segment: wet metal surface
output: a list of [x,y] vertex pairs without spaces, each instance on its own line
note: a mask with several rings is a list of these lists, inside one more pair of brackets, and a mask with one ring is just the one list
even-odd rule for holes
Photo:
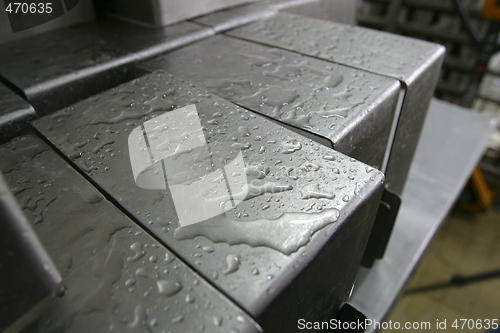
[[36,118],[35,111],[31,105],[2,83],[0,83],[0,143],[6,142],[19,135],[27,132],[30,128],[28,122]]
[[2,302],[0,306],[0,329],[4,332],[18,332],[38,317],[40,313],[47,309],[57,296],[57,291],[61,281],[61,277],[21,210],[0,173],[0,227],[2,231],[0,235],[0,265],[2,272],[0,279],[0,298]]
[[[38,120],[34,124],[38,131],[57,147],[82,173],[109,195],[119,205],[206,279],[238,304],[270,332],[281,330],[295,331],[298,317],[310,320],[328,319],[348,297],[357,271],[381,195],[383,175],[375,169],[299,135],[163,72],[147,75]],[[171,190],[141,188],[135,181],[129,153],[129,139],[136,128],[161,115],[189,105],[195,105],[210,154],[199,160],[195,150],[186,151],[186,160],[193,159],[191,166],[187,165],[186,175],[217,170],[226,166],[241,153],[244,161],[249,193],[240,204],[218,216],[186,227],[180,228]],[[144,138],[156,140],[158,136],[147,131],[146,137],[135,139],[139,146]],[[183,143],[193,133],[186,133],[179,137]],[[168,149],[182,146],[173,143],[164,146]],[[158,167],[158,180],[165,182]]]
[[428,106],[436,84],[444,54],[444,47],[431,43],[362,28],[327,21],[311,19],[306,17],[280,13],[266,20],[258,22],[227,32],[231,36],[293,51],[341,64],[398,79],[405,87],[405,94],[386,171],[388,185],[398,193],[402,193],[403,188],[423,124]]
[[289,52],[222,36],[215,36],[208,39],[170,53],[141,66],[151,71],[162,69],[186,80],[243,107],[258,112],[287,125],[315,135],[324,143],[343,153],[377,168],[381,168],[389,137],[399,90],[399,81]]
[[88,181],[69,166],[57,153],[35,136],[29,135],[14,140],[0,147],[0,168],[28,219],[62,275],[65,288],[64,296],[27,331],[37,332],[57,331],[74,332],[85,332],[110,330],[121,332],[196,332],[200,331],[215,332],[259,332],[252,319],[204,280],[156,240],[128,218],[91,185]]
[[132,67],[135,62],[140,61],[213,34],[212,30],[189,22],[185,22],[159,29],[150,29],[110,19],[96,23],[91,23],[52,32],[18,41],[9,42],[0,46],[0,75],[6,80],[23,92],[27,99],[34,107],[39,117],[134,78],[137,74]]

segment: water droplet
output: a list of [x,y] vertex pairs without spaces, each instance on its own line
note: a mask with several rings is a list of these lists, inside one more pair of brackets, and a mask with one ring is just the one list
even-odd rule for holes
[[184,316],[182,315],[177,315],[179,316],[174,316],[176,317],[172,318],[171,322],[174,323],[178,323],[183,321],[184,320]]
[[259,179],[262,179],[266,177],[266,176],[270,171],[270,170],[269,166],[261,164],[256,164],[258,165],[251,165],[246,167],[245,169],[245,173],[249,176]]
[[159,325],[159,321],[155,318],[152,318],[149,323],[149,326],[152,328],[157,327]]
[[321,165],[317,165],[306,159],[306,161],[299,166],[299,170],[300,169],[307,172],[312,171],[318,171],[321,167]]
[[147,272],[145,268],[141,267],[142,268],[138,268],[135,272],[136,277],[137,276],[144,277],[150,277],[150,274]]
[[138,305],[135,307],[134,314],[134,319],[128,326],[131,328],[137,327],[141,325],[147,318],[147,310],[145,306],[143,305]]
[[208,253],[212,253],[214,252],[214,248],[210,246],[205,246],[203,247],[203,251],[204,251]]
[[112,140],[114,139],[108,138],[104,140],[92,150],[94,154],[97,154],[103,147],[107,145],[112,144],[116,141]]
[[248,137],[251,136],[250,129],[249,131],[248,127],[244,126],[240,126],[239,128],[238,126],[238,131],[240,135],[240,136],[244,137]]
[[142,249],[142,245],[138,242],[134,242],[130,247],[130,248],[134,253],[126,259],[130,262],[134,262],[136,261],[145,255],[145,253]]
[[304,186],[303,186],[301,190],[300,189],[301,199],[312,199],[310,198],[319,199],[323,198],[330,199],[334,199],[335,195],[331,193],[321,190],[319,184],[308,184]]
[[136,280],[131,278],[132,279],[128,279],[125,283],[125,286],[131,286],[135,284],[136,282]]
[[[333,208],[329,208],[317,213],[283,213],[278,219],[259,219],[251,221],[238,222],[225,217],[219,219],[208,224],[200,223],[185,227],[176,229],[174,235],[177,240],[192,239],[199,236],[203,236],[215,243],[224,242],[230,245],[243,244],[247,244],[253,247],[262,246],[266,246],[277,250],[285,254],[291,254],[301,247],[308,243],[315,232],[329,224],[337,221],[339,216],[339,211]],[[275,234],[274,230],[280,230],[280,233]]]
[[284,154],[291,154],[298,150],[300,150],[302,147],[301,143],[296,140],[297,139],[288,138],[288,139],[283,141],[281,144],[281,149],[282,147],[281,153]]
[[176,294],[177,293],[182,289],[182,284],[179,282],[167,280],[160,280],[156,282],[158,288],[158,292],[163,295],[169,297]]
[[223,322],[223,318],[220,316],[213,316],[212,318],[213,322],[216,327],[221,327]]
[[361,185],[360,183],[356,183],[355,190],[354,188],[354,193],[355,195],[359,195],[361,192]]
[[251,147],[251,143],[240,143],[236,142],[231,145],[231,148],[241,150],[245,150],[250,148]]
[[223,270],[223,274],[230,274],[238,270],[239,267],[241,263],[241,258],[239,255],[233,254],[228,254],[226,257],[226,267],[224,271]]
[[170,263],[174,261],[175,257],[171,254],[167,252],[165,255],[165,257],[164,261],[168,263]]

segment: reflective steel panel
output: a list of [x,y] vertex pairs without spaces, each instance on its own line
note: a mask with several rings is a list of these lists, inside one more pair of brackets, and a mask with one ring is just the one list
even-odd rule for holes
[[[374,168],[323,146],[166,73],[160,72],[147,75],[36,121],[34,125],[87,179],[109,196],[112,201],[218,289],[242,307],[267,331],[296,330],[298,317],[308,320],[328,319],[347,299],[356,275],[381,195],[383,175]],[[187,167],[173,180],[179,183],[208,179],[209,186],[200,188],[199,195],[207,201],[215,200],[224,205],[228,204],[227,197],[235,204],[220,215],[181,228],[173,191],[162,186],[157,189],[144,188],[137,185],[129,152],[129,138],[138,126],[144,127],[143,137],[135,137],[139,146],[143,140],[150,142],[144,150],[144,158],[152,160],[147,147],[167,150],[179,148],[194,132],[188,131],[169,141],[170,130],[178,128],[178,124],[164,125],[160,116],[195,104],[207,149],[182,149],[176,155]],[[167,163],[161,163],[153,172],[163,184],[170,186]],[[243,164],[230,164],[242,155],[247,184],[230,181],[232,177],[240,180]],[[154,133],[147,129],[156,118],[160,118]],[[220,176],[210,180],[209,175],[220,171]],[[150,144],[158,139],[156,147]],[[192,207],[193,213],[200,207]]]
[[165,332],[227,332],[233,331],[253,333],[262,331],[247,314],[212,286],[165,247],[158,238],[139,227],[46,144],[32,134],[0,146],[0,167],[5,173],[6,179],[29,220],[63,277],[64,295],[29,330],[37,332],[57,331],[72,332],[87,332],[109,330],[120,332],[132,331]]
[[197,85],[202,86],[213,93],[250,110],[258,112],[285,125],[292,129],[298,128],[303,135],[310,133],[312,138],[343,153],[377,168],[381,169],[388,142],[400,86],[398,81],[294,53],[222,36],[216,36],[175,51],[141,66],[151,71],[162,69]]
[[445,50],[443,46],[419,40],[358,27],[289,14],[280,13],[266,20],[256,22],[226,33],[231,36],[305,54],[318,58],[398,79],[404,86],[404,98],[397,122],[389,160],[386,167],[387,183],[394,191],[401,194],[423,124],[428,107],[436,85]]

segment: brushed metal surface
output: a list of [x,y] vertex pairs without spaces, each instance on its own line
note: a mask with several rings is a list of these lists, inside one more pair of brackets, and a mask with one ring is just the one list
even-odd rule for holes
[[297,128],[303,133],[311,133],[322,143],[336,150],[377,168],[381,169],[388,142],[400,85],[398,81],[294,53],[222,36],[216,36],[180,49],[140,66],[151,71],[161,69],[169,72],[243,107],[262,114],[288,126],[292,129]]
[[167,249],[156,239],[139,227],[110,202],[83,177],[66,163],[56,152],[34,135],[27,135],[0,146],[0,168],[5,172],[7,181],[31,224],[62,274],[65,293],[52,308],[29,328],[29,332],[63,331],[68,332],[136,331],[161,332],[229,332],[233,330],[240,332],[261,332],[252,319]]
[[41,35],[7,43],[0,46],[0,75],[23,93],[28,101],[33,105],[38,115],[42,116],[136,77],[133,67],[134,63],[151,57],[213,34],[213,30],[188,22],[184,22],[164,28],[153,30],[113,20],[104,20],[97,23],[91,23],[51,32]]
[[4,143],[17,136],[26,133],[30,130],[29,121],[30,121],[36,118],[36,113],[32,106],[10,89],[0,82],[0,143]]
[[[266,331],[296,331],[298,318],[309,320],[328,319],[348,298],[376,212],[382,189],[383,174],[373,168],[286,129],[164,72],[158,72],[145,76],[35,121],[34,126],[78,168],[93,183],[107,193],[121,207],[182,259],[254,318]],[[207,221],[180,228],[170,191],[143,189],[135,184],[128,152],[128,138],[132,130],[144,122],[171,110],[195,104],[208,146],[215,160],[231,160],[241,151],[253,194],[235,208]]]
[[394,78],[400,80],[405,92],[402,106],[397,118],[397,125],[386,170],[387,185],[401,195],[424,120],[426,112],[436,84],[444,55],[444,47],[428,42],[352,26],[290,14],[280,13],[270,18],[227,32],[231,36],[293,51],[318,58]]

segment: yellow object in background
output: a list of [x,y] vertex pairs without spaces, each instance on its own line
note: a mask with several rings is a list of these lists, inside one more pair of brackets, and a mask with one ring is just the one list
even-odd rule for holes
[[481,12],[484,19],[487,20],[491,20],[500,21],[500,0],[484,0],[482,6]]

